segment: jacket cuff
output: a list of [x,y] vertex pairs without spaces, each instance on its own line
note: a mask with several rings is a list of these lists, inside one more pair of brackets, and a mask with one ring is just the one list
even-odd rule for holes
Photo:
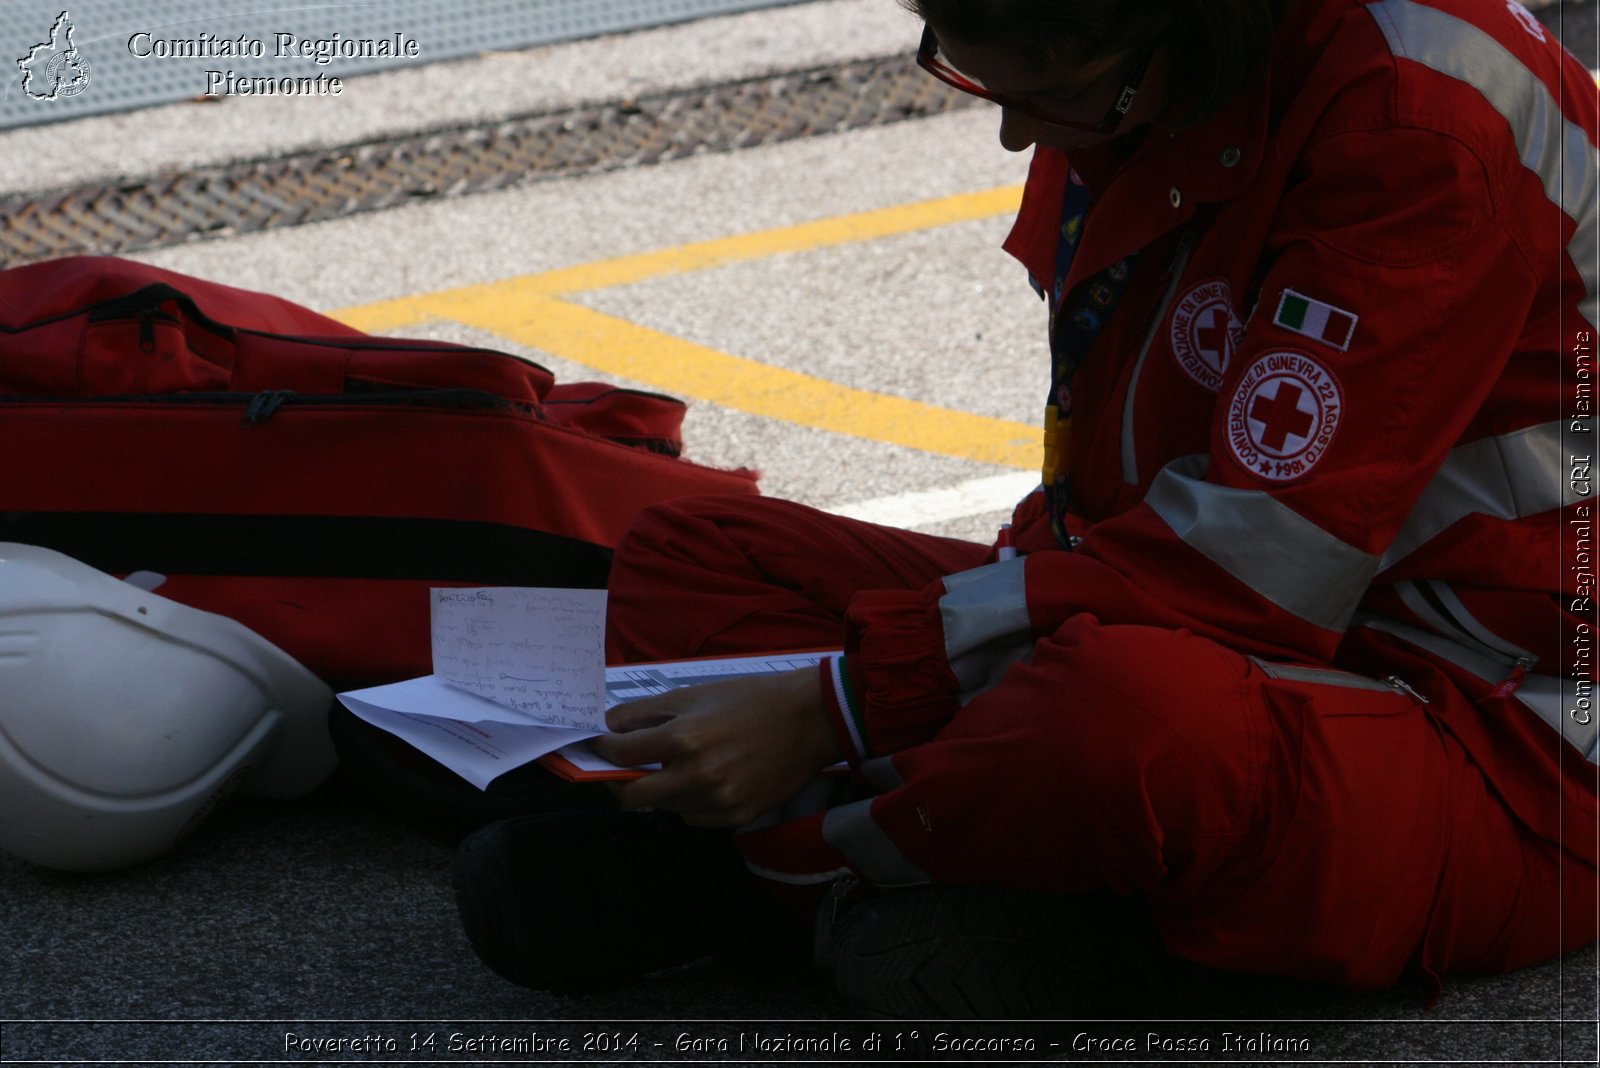
[[924,591],[868,591],[857,595],[847,611],[846,649],[854,693],[873,755],[895,753],[930,740],[958,709],[959,684],[946,661],[938,596],[945,589],[942,582]]
[[850,672],[849,657],[841,655],[825,658],[819,664],[824,707],[846,760],[853,768],[871,755],[867,742],[860,698]]

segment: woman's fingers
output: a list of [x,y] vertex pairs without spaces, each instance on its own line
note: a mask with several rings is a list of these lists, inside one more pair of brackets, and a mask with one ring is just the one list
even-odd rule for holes
[[607,718],[614,732],[590,742],[601,757],[623,766],[661,765],[663,770],[612,787],[624,808],[654,807],[680,812],[688,822],[701,826],[738,826],[782,803],[836,757],[837,746],[824,714],[815,672],[805,671],[711,683],[616,707]]

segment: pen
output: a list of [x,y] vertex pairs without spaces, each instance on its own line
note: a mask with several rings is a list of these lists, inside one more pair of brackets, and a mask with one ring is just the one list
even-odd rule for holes
[[1013,541],[1012,528],[1010,523],[1005,523],[1000,525],[997,541],[998,548],[997,559],[1001,561],[1015,559],[1017,554]]

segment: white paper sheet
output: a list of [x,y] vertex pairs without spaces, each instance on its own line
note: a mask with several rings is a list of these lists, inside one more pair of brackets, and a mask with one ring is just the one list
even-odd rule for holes
[[[599,594],[604,591],[504,589],[437,591],[454,594],[435,615],[435,663],[439,668],[439,616],[446,618],[446,656],[453,679],[443,673],[340,694],[338,699],[358,717],[401,738],[483,790],[496,777],[549,753],[604,733],[604,711],[620,703],[724,678],[788,671],[816,665],[827,653],[741,657],[604,668],[602,648],[586,649],[592,608],[573,599],[520,596],[528,593]],[[486,690],[499,690],[503,684],[537,676],[520,674],[529,669],[510,666],[517,655],[546,656],[528,649],[543,642],[551,648],[545,663],[557,688],[548,695],[510,689],[510,703],[464,690],[458,680],[466,679]],[[536,637],[549,632],[535,606],[547,608],[553,603],[565,606],[553,614],[567,629],[553,639]],[[592,771],[617,767],[580,750],[581,765]],[[604,684],[590,682],[590,665],[579,663],[579,655],[592,655],[593,672]],[[546,702],[556,705],[555,723],[539,721],[552,718]],[[517,680],[499,679],[503,665]],[[565,649],[557,666],[554,647]],[[488,592],[491,597],[463,597]]]
[[[456,719],[436,713],[443,705],[433,706],[435,714],[424,714],[388,707],[362,699],[372,691],[356,691],[339,695],[340,701],[360,718],[408,742],[479,788],[484,790],[495,778],[574,742],[600,733],[491,718],[482,720]],[[410,687],[450,692],[460,699],[489,702],[455,691],[432,676],[378,689],[395,690]],[[417,692],[407,692],[400,703],[410,705]]]
[[452,685],[515,710],[540,723],[579,729],[603,730],[605,590],[506,587],[433,590],[431,625],[434,674]]

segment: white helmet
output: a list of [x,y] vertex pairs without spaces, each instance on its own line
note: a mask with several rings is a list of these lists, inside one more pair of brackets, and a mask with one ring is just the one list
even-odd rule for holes
[[48,868],[101,871],[137,863],[166,851],[232,789],[270,798],[291,798],[307,793],[332,773],[337,759],[326,724],[332,696],[327,686],[281,650],[234,620],[175,603],[46,548],[0,542],[0,849]]

